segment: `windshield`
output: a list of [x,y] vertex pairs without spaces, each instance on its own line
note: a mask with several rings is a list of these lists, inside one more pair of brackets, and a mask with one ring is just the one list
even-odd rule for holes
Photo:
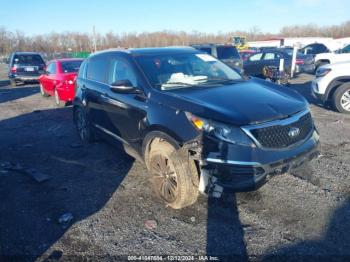
[[67,73],[78,72],[78,71],[83,60],[77,60],[75,61],[67,61],[61,62],[61,65],[63,73]]
[[152,85],[157,88],[164,90],[193,87],[200,87],[202,86],[224,84],[239,80],[243,80],[242,76],[232,69],[208,54],[200,53],[187,53],[185,54],[171,54],[149,55],[140,56],[136,57],[136,60]]
[[31,55],[24,54],[22,55],[15,55],[14,58],[14,64],[21,64],[36,65],[40,65],[44,64],[44,62],[40,55],[35,54]]

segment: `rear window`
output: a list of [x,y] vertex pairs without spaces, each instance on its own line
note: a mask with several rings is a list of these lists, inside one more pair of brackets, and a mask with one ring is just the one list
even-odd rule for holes
[[75,61],[67,61],[61,62],[62,71],[63,73],[67,73],[78,72],[81,64],[82,62],[82,60],[79,60]]
[[238,52],[236,48],[232,46],[220,46],[218,47],[217,48],[217,53],[218,59],[240,59],[239,53]]
[[22,54],[24,55],[15,55],[13,60],[14,62],[14,64],[21,64],[36,65],[40,65],[44,64],[44,62],[40,55],[35,54],[33,55],[27,55]]

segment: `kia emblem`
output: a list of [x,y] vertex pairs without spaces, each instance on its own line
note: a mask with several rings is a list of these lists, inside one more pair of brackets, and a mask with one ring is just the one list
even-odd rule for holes
[[295,127],[292,127],[288,132],[288,136],[291,138],[297,137],[300,133],[300,129]]

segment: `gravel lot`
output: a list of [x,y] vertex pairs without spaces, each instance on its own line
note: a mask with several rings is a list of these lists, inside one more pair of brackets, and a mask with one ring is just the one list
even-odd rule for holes
[[[37,261],[95,260],[122,261],[128,259],[124,255],[184,255],[189,256],[208,255],[217,256],[221,261],[246,260],[256,261],[267,260],[314,260],[337,261],[350,259],[350,116],[337,113],[319,106],[309,97],[311,76],[301,75],[290,85],[309,99],[316,124],[321,136],[321,156],[305,168],[274,178],[258,191],[226,196],[218,200],[201,196],[197,204],[182,210],[177,211],[166,207],[155,198],[148,184],[146,167],[126,155],[122,150],[101,142],[85,146],[80,145],[72,121],[71,107],[55,108],[53,98],[41,98],[38,85],[11,87],[0,84],[0,204],[0,260]],[[66,223],[58,223],[59,218],[66,213],[71,213],[74,218]],[[50,179],[39,183],[32,177],[33,173],[39,176],[47,175]],[[145,226],[146,220],[156,220],[156,228],[150,229]],[[0,76],[4,76],[5,64],[0,64]],[[6,162],[11,162],[13,167],[8,171]]]

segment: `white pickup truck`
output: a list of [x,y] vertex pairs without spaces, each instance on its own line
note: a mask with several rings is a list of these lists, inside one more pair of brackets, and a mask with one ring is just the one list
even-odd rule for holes
[[331,64],[341,62],[350,61],[350,44],[343,48],[334,52],[328,53],[321,53],[316,55],[315,57],[315,61],[316,69],[321,66],[327,64]]
[[330,102],[336,110],[342,113],[346,113],[350,114],[350,60],[347,62],[343,62],[332,64],[324,65],[318,68],[316,72],[316,77],[312,84],[312,92],[313,96],[317,98],[322,102],[326,104]]

